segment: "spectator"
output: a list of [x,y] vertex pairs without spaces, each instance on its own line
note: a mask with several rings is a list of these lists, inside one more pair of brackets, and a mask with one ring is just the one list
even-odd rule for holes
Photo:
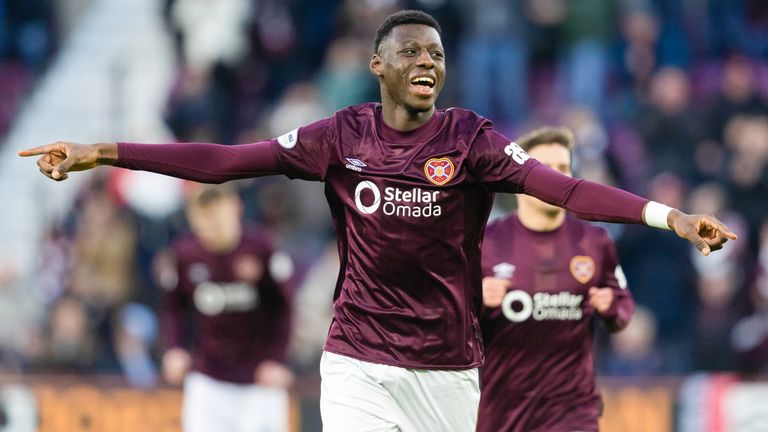
[[621,11],[620,24],[622,37],[619,63],[621,74],[621,91],[627,91],[631,106],[642,100],[642,95],[648,88],[652,74],[658,64],[656,49],[660,30],[659,20],[655,13],[647,6],[638,6],[633,3],[645,4],[642,2],[627,2]]
[[79,215],[73,243],[73,256],[75,257],[71,273],[71,284],[69,291],[100,311],[107,311],[134,298],[137,290],[135,275],[135,264],[137,233],[137,228],[130,214],[120,207],[106,189],[101,186],[97,186],[85,195],[82,201],[82,211]]
[[46,349],[41,359],[41,363],[34,365],[38,371],[54,371],[60,373],[85,373],[93,370],[97,360],[97,351],[101,348],[98,343],[94,326],[89,318],[89,313],[84,302],[78,298],[70,295],[66,295],[58,299],[52,306],[45,339]]
[[663,171],[670,171],[686,179],[695,178],[695,171],[691,158],[696,145],[703,137],[702,131],[703,126],[691,104],[690,79],[686,72],[678,68],[665,67],[656,72],[652,76],[648,103],[640,108],[633,123],[643,138],[652,176]]
[[764,219],[760,232],[759,249],[755,274],[749,290],[750,305],[751,313],[738,321],[735,325],[731,337],[731,344],[738,355],[739,365],[739,370],[747,374],[752,375],[768,372],[768,219]]
[[729,155],[726,168],[728,192],[734,203],[733,208],[745,217],[750,228],[750,246],[756,251],[757,237],[757,232],[764,216],[768,211],[768,202],[765,198],[768,194],[768,137],[768,116],[737,116],[726,125],[725,134],[725,145]]
[[324,105],[331,111],[335,111],[349,105],[357,104],[370,99],[372,94],[375,94],[375,82],[369,79],[369,73],[366,64],[371,48],[357,39],[349,37],[334,40],[328,49],[325,61],[316,78],[316,83]]
[[709,137],[721,143],[724,141],[724,133],[726,126],[731,119],[738,115],[756,116],[768,114],[768,103],[762,96],[756,86],[755,68],[751,59],[741,55],[733,55],[724,60],[719,89],[710,106],[708,116]]
[[[695,271],[689,258],[690,248],[686,245],[681,245],[672,237],[639,230],[629,225],[617,242],[619,256],[628,279],[632,282],[633,294],[637,303],[649,308],[654,316],[656,349],[659,355],[666,356],[661,361],[669,367],[677,367],[676,372],[685,372],[690,366],[691,349],[690,343],[693,333],[693,324],[696,302],[695,279]],[[663,173],[654,178],[649,186],[649,196],[666,204],[684,206],[685,187],[679,177],[669,173]],[[675,265],[669,265],[674,259]]]
[[[8,32],[8,42],[10,54],[21,59],[28,70],[37,74],[42,72],[53,49],[53,37],[51,29],[53,12],[50,2],[45,0],[25,0],[4,2]],[[0,55],[3,49],[0,45]]]
[[563,41],[560,56],[560,71],[564,76],[563,82],[566,89],[565,99],[570,105],[584,106],[597,113],[602,113],[608,81],[609,65],[609,54],[614,35],[617,12],[616,2],[609,0],[570,0],[565,3],[565,20],[563,24]]
[[497,118],[499,123],[508,127],[517,124],[525,119],[528,101],[527,84],[529,63],[528,30],[524,9],[524,0],[503,1],[499,0],[481,0],[483,1],[461,2],[459,16],[465,33],[460,42],[458,54],[460,63],[459,70],[462,77],[460,84],[463,104],[482,115]]
[[708,3],[709,11],[714,23],[712,27],[717,30],[710,33],[717,53],[724,54],[735,51],[745,53],[754,58],[768,58],[768,30],[765,29],[768,22],[768,4],[760,0],[713,0]]
[[[747,280],[748,272],[744,254],[747,249],[747,242],[724,249],[715,262],[703,262],[691,253],[691,257],[696,275],[696,305],[693,344],[693,369],[708,371],[733,371],[738,366],[737,357],[731,343],[731,334],[736,322],[748,312],[745,285]],[[710,184],[704,184],[692,192],[689,207],[691,211],[712,210],[737,230],[742,236],[746,237],[745,221],[736,213],[728,209],[724,190],[720,187]]]

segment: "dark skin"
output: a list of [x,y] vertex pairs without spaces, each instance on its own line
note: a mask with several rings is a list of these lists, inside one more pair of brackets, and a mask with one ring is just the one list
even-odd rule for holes
[[[381,43],[378,52],[372,56],[369,66],[371,71],[378,79],[380,84],[383,120],[391,128],[402,131],[414,130],[428,121],[435,112],[435,102],[445,81],[445,58],[440,36],[434,28],[419,24],[408,24],[395,27]],[[69,172],[86,170],[101,165],[113,165],[118,159],[117,143],[105,143],[86,145],[67,142],[57,142],[52,144],[19,151],[20,156],[41,156],[36,163],[43,175],[57,181],[66,180]],[[668,214],[667,223],[677,235],[691,242],[704,256],[721,248],[726,241],[738,238],[726,225],[712,215],[689,215],[675,209]],[[643,220],[647,220],[643,209]]]
[[[378,78],[380,85],[383,119],[386,124],[396,130],[409,131],[417,128],[427,122],[435,112],[435,102],[445,81],[445,56],[440,37],[435,29],[426,25],[408,24],[393,28],[391,34],[383,40],[379,47],[378,53],[374,54],[369,65],[371,72]],[[411,82],[419,77],[430,78],[434,81],[433,86],[416,86]]]

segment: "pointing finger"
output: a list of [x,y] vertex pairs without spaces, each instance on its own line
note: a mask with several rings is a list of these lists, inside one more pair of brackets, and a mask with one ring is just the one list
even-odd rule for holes
[[22,150],[18,152],[18,155],[22,157],[26,157],[44,154],[52,152],[58,148],[55,144],[50,144],[52,145],[47,145],[35,147],[28,149]]
[[738,236],[732,231],[722,222],[716,219],[715,219],[713,223],[714,227],[720,234],[725,236],[726,238],[734,240],[738,238]]

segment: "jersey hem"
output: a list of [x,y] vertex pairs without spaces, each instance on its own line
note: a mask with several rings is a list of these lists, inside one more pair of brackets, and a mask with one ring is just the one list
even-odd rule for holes
[[393,361],[388,361],[380,359],[374,359],[360,354],[334,348],[330,348],[324,347],[322,350],[335,354],[349,357],[354,359],[371,363],[397,367],[408,369],[433,370],[468,370],[478,368],[482,365],[482,361],[473,362],[468,365],[435,365],[415,364]]

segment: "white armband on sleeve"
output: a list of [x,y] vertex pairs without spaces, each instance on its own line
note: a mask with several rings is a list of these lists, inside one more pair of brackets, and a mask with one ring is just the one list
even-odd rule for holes
[[645,208],[644,216],[646,225],[657,228],[671,230],[671,229],[667,221],[668,214],[672,211],[671,207],[662,204],[654,201],[649,201]]

